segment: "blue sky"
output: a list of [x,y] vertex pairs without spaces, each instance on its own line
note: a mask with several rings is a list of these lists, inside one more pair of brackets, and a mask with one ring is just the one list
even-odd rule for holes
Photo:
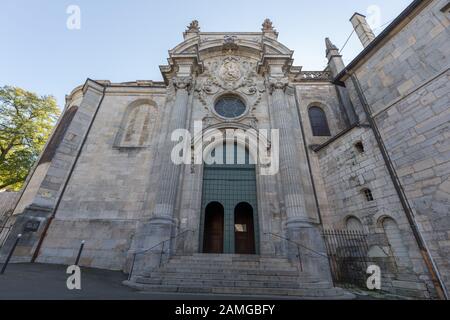
[[[279,33],[279,40],[294,51],[295,65],[303,66],[304,70],[322,70],[326,63],[324,56],[324,38],[329,37],[340,48],[353,30],[349,19],[355,11],[367,14],[370,6],[377,6],[381,15],[377,26],[381,26],[394,19],[412,0],[342,0],[338,1],[324,0],[221,0],[160,1],[148,0],[38,0],[3,0],[0,15],[0,35],[2,42],[0,53],[0,86],[7,85],[19,86],[39,94],[55,95],[59,105],[63,107],[65,95],[88,78],[109,80],[116,82],[139,80],[161,80],[159,65],[166,63],[167,51],[182,41],[182,33],[191,20],[198,19],[202,31],[260,31],[263,20],[267,17],[271,19]],[[69,16],[66,12],[68,5],[78,5],[81,10],[81,30],[70,30],[65,26]],[[344,58],[347,63],[361,51],[362,47],[354,34],[343,51]],[[382,31],[383,27],[378,27],[376,34]]]

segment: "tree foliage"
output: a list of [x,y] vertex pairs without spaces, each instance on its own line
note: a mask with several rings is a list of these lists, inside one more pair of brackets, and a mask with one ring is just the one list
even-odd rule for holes
[[18,190],[22,187],[27,175],[43,148],[60,113],[55,100],[52,96],[40,96],[17,87],[5,86],[0,88],[0,190]]

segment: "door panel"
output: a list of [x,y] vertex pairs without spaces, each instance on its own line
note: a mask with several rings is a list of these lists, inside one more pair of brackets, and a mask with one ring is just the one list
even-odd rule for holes
[[224,231],[224,209],[222,205],[217,202],[213,202],[208,205],[205,210],[204,238],[203,249],[203,253],[223,253]]
[[255,254],[255,237],[254,233],[253,212],[253,208],[247,203],[241,203],[236,206],[235,211],[235,254]]

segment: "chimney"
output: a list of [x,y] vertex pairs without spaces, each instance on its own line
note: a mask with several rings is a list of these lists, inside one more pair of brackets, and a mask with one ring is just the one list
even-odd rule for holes
[[375,36],[372,30],[368,24],[365,16],[359,13],[355,13],[351,18],[350,20],[364,48],[368,46],[375,38]]

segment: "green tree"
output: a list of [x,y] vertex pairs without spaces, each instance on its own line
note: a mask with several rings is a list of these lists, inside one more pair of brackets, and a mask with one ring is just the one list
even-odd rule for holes
[[43,148],[60,113],[55,100],[52,96],[40,96],[17,87],[8,86],[0,87],[0,190],[19,190],[22,186],[30,170]]

